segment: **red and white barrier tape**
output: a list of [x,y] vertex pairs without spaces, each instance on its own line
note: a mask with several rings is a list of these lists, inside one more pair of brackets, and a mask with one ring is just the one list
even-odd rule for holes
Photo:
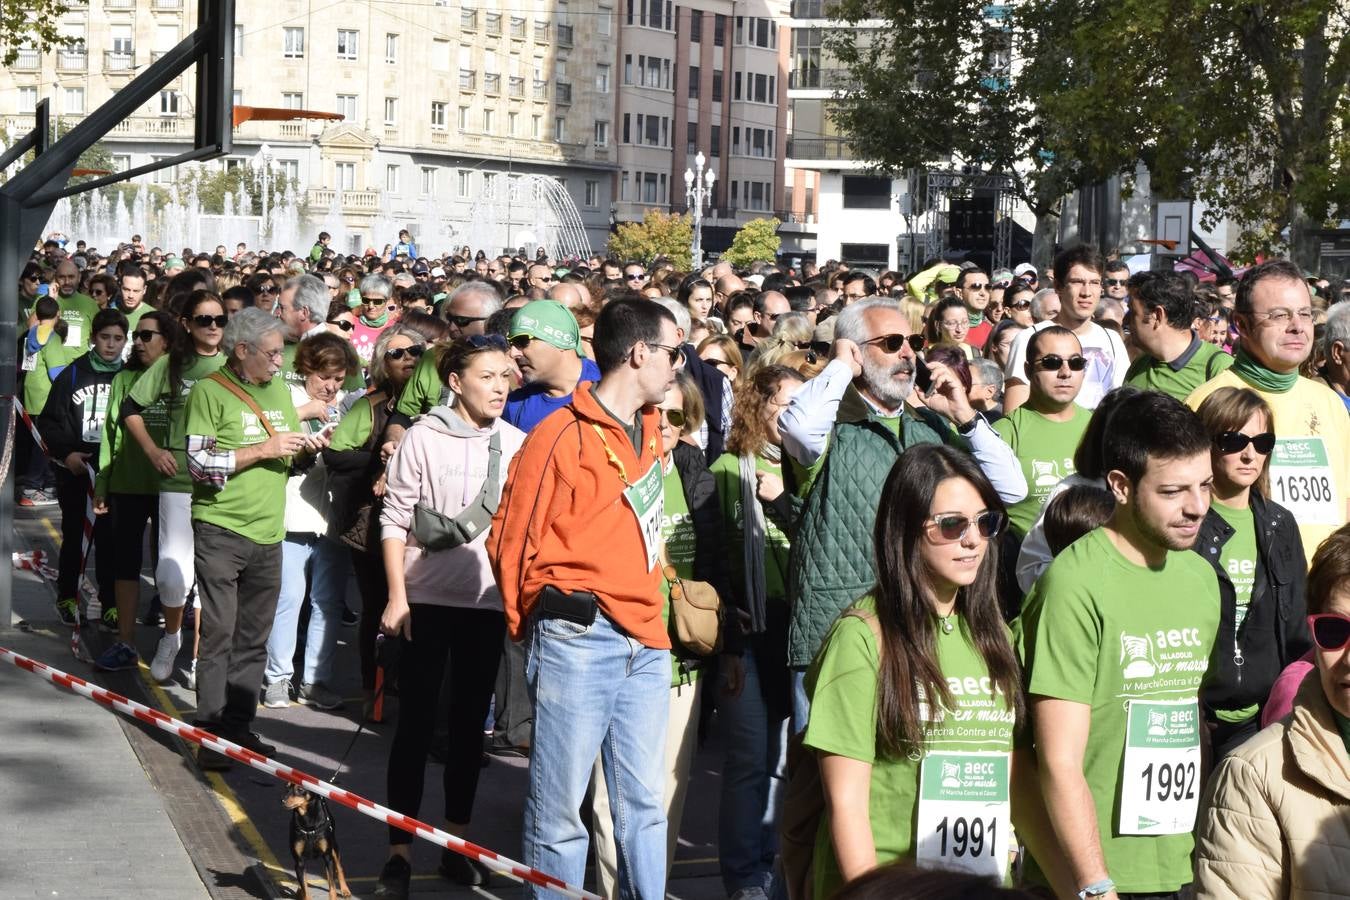
[[0,659],[104,705],[116,711],[229,757],[282,780],[299,785],[329,800],[480,862],[490,869],[518,880],[546,888],[563,896],[583,900],[601,900],[598,896],[412,818],[396,812],[299,770],[278,763],[266,757],[113,692],[0,646]]

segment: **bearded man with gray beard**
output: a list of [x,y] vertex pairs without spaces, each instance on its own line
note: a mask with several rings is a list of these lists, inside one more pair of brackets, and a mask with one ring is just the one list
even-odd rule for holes
[[838,614],[876,584],[871,537],[882,487],[897,458],[908,447],[922,443],[949,443],[971,453],[1006,505],[1024,499],[1028,487],[1015,456],[981,414],[971,407],[966,389],[953,370],[936,362],[926,364],[932,382],[923,393],[915,387],[922,337],[911,334],[909,320],[897,301],[887,298],[868,298],[846,306],[836,320],[831,360],[824,370],[795,394],[778,422],[788,461],[783,471],[794,496],[796,529],[790,555],[788,593],[792,606],[788,653],[794,688],[793,730],[806,727],[807,702],[803,684],[805,671]]

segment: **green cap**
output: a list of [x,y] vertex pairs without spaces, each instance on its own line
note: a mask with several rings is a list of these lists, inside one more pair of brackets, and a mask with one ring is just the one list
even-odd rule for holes
[[575,317],[562,303],[549,300],[537,300],[528,303],[516,311],[512,319],[508,338],[526,335],[543,341],[561,350],[571,350],[581,355],[579,330]]
[[165,260],[164,267],[166,270],[172,268],[185,268],[185,263],[181,258],[175,255],[170,255]]

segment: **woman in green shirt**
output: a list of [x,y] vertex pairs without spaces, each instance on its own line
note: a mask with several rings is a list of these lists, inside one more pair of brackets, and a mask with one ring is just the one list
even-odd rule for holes
[[1024,710],[1019,669],[996,595],[997,538],[1008,522],[1003,504],[972,458],[956,449],[939,445],[919,445],[903,453],[884,484],[874,530],[877,582],[872,592],[838,618],[807,676],[812,705],[803,743],[818,753],[825,804],[813,861],[814,897],[828,897],[842,884],[887,861],[904,860],[926,868],[955,868],[1004,879],[1009,857],[1011,755],[1013,731]]

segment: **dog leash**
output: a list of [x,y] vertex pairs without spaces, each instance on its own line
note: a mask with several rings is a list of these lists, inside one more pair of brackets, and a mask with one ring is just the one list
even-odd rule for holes
[[[328,780],[331,784],[337,784],[340,774],[366,723],[364,711],[358,721],[358,725],[341,757],[332,775]],[[380,708],[383,697],[386,680],[377,673],[377,685],[373,700],[376,709]],[[388,638],[382,633],[377,635],[377,661],[380,657],[379,648],[381,643]],[[383,669],[383,665],[378,668]]]

